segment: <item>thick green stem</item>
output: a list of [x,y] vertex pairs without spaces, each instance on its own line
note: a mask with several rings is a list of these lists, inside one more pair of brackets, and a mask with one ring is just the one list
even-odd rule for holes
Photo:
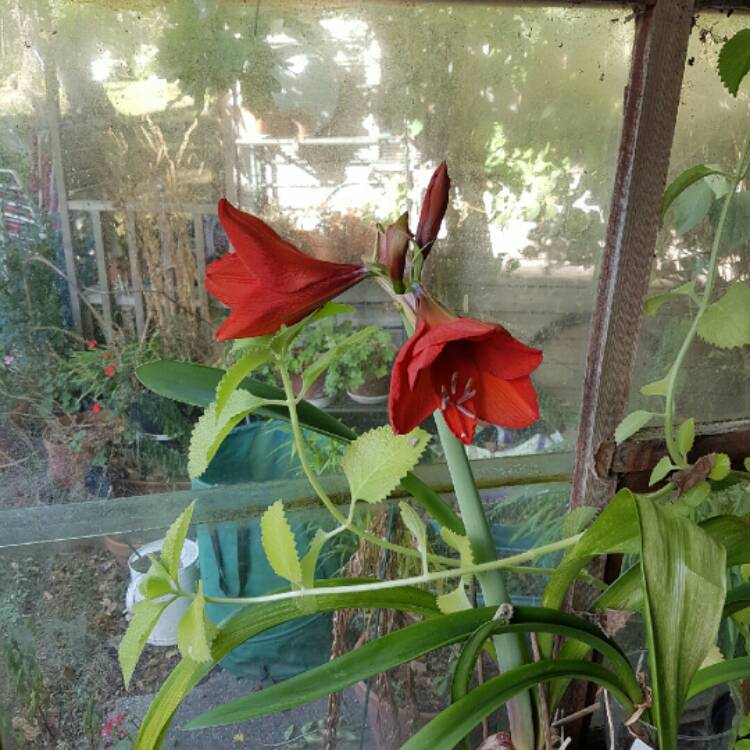
[[[464,446],[451,432],[440,411],[436,411],[434,415],[464,525],[471,544],[475,562],[479,565],[497,560],[497,553],[482,503]],[[516,696],[507,706],[512,742],[515,750],[531,750],[535,747],[531,694],[527,691]],[[500,668],[504,672],[523,665],[527,661],[525,644],[520,634],[506,634],[493,638]],[[492,569],[477,575],[486,606],[496,606],[511,602],[506,589],[502,572],[498,569]]]
[[678,376],[688,351],[697,333],[699,322],[710,301],[716,274],[718,258],[729,209],[738,187],[747,174],[750,157],[750,130],[744,143],[737,169],[723,203],[713,241],[706,274],[706,282],[696,315],[667,376],[667,390],[665,404],[665,438],[670,457],[675,464],[682,467],[686,466],[687,462],[678,447],[674,433],[675,402]]

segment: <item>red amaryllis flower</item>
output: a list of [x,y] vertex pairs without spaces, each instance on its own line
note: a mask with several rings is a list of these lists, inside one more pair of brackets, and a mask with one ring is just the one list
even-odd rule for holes
[[417,326],[414,334],[401,349],[393,366],[389,403],[389,418],[395,433],[408,433],[427,418],[433,411],[440,409],[453,433],[464,443],[469,444],[473,439],[478,419],[510,428],[524,428],[536,421],[539,415],[536,393],[529,377],[542,361],[542,351],[525,346],[501,326],[453,316],[421,292],[417,302]]
[[294,246],[280,237],[272,228],[256,217],[238,210],[223,198],[218,203],[218,216],[236,252],[227,254],[209,265],[206,272],[206,288],[211,294],[229,307],[232,312],[215,334],[218,340],[254,337],[275,332],[283,325],[289,325],[299,321],[324,303],[360,281],[368,274],[367,269],[361,265],[326,262],[306,255]]
[[439,232],[442,221],[447,208],[450,185],[446,162],[442,162],[436,169],[433,174],[424,197],[415,239],[422,251],[422,255],[426,258]]

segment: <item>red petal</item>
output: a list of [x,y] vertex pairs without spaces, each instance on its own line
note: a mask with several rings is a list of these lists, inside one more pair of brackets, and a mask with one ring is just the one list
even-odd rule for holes
[[413,386],[410,386],[407,369],[417,337],[413,336],[404,344],[395,361],[392,372],[389,399],[389,420],[395,433],[400,434],[406,434],[423,422],[440,404],[440,400],[434,388],[430,371],[426,370],[419,374]]
[[469,417],[461,412],[455,407],[451,405],[443,413],[446,422],[453,433],[459,440],[465,444],[470,444],[473,440],[477,424],[477,419]]
[[434,362],[447,345],[452,342],[472,341],[493,335],[496,326],[469,318],[457,318],[450,322],[430,329],[420,338],[415,350],[415,357],[420,368],[428,367]]
[[499,378],[506,380],[511,380],[523,377],[528,375],[539,367],[543,358],[542,351],[527,346],[515,338],[507,331],[500,326],[496,326],[491,336],[484,340],[476,342],[474,349],[475,360],[480,370],[487,371]]
[[309,285],[332,279],[345,277],[353,279],[361,277],[366,271],[361,265],[333,263],[316,259],[303,253],[293,245],[280,237],[273,229],[260,219],[235,208],[223,197],[217,207],[219,218],[232,244],[249,271],[265,285],[289,292],[297,291]]
[[513,380],[502,380],[485,371],[479,371],[479,384],[475,398],[475,404],[479,418],[488,422],[508,428],[517,429],[528,427],[539,419],[539,412],[536,392],[530,378],[524,377]]

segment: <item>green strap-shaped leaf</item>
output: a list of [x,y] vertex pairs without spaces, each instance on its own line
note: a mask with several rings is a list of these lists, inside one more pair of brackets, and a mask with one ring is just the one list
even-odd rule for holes
[[264,348],[251,349],[244,354],[241,359],[228,369],[217,386],[215,403],[217,416],[221,414],[230,397],[250,373],[270,360],[271,356],[270,351]]
[[[162,745],[175,712],[189,692],[204,678],[217,663],[233,650],[251,638],[271,628],[303,616],[300,610],[293,600],[282,601],[248,606],[239,610],[220,625],[211,646],[212,663],[201,664],[188,660],[181,661],[165,681],[150,704],[148,710],[141,723],[135,745],[135,750],[158,750]],[[349,608],[377,608],[403,610],[431,617],[438,613],[433,595],[414,586],[380,591],[346,593],[318,598],[309,597],[315,604],[316,611],[323,612]],[[368,579],[333,580],[316,582],[316,589],[329,586],[352,585],[373,582]]]
[[725,600],[723,614],[722,616],[726,618],[744,610],[750,608],[750,583],[743,583],[733,588],[728,592]]
[[180,515],[171,525],[165,535],[162,545],[160,555],[161,562],[169,576],[173,579],[177,580],[180,560],[185,539],[191,522],[192,516],[195,506],[194,500]]
[[118,659],[126,688],[128,687],[139,658],[153,629],[156,625],[163,611],[174,599],[163,602],[153,602],[145,600],[136,603],[132,610],[132,618],[124,635],[118,647]]
[[395,435],[388,424],[364,433],[348,446],[342,458],[342,468],[348,480],[353,500],[362,500],[372,503],[381,502],[397,487],[401,480],[418,462],[430,438],[430,434],[418,427],[407,435]]
[[486,682],[443,711],[412,737],[402,746],[402,750],[451,750],[476,726],[487,716],[498,709],[517,694],[536,685],[559,677],[578,678],[593,682],[603,687],[622,704],[627,714],[633,710],[633,705],[620,681],[614,673],[598,664],[583,661],[544,660],[515,668]]
[[703,165],[696,165],[689,168],[676,177],[666,189],[663,195],[661,203],[661,213],[662,219],[676,198],[692,185],[710,175],[723,175],[724,173],[719,169]]
[[704,691],[714,687],[742,680],[750,679],[750,657],[746,656],[720,662],[699,670],[696,674],[690,686],[688,693],[688,700]]
[[750,69],[750,29],[741,29],[733,37],[723,44],[719,56],[718,70],[720,78],[729,92],[736,97],[741,83]]
[[698,321],[698,334],[707,342],[720,348],[733,348],[750,345],[750,286],[742,283],[734,283],[727,291],[724,296],[709,306]]
[[647,498],[636,496],[636,504],[641,533],[641,568],[644,593],[644,610],[653,704],[652,713],[657,730],[659,748],[676,748],[680,718],[693,678],[716,640],[725,596],[726,550],[690,520],[677,515],[667,506],[659,507]]
[[300,561],[297,553],[294,535],[286,518],[282,501],[278,500],[267,508],[261,519],[261,538],[264,551],[272,568],[277,575],[289,581],[297,586],[301,586],[303,578]]

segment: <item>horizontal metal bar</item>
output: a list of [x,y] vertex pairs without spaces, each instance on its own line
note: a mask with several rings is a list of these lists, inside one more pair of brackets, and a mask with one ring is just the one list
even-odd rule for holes
[[216,203],[204,204],[166,202],[158,201],[160,200],[132,202],[125,203],[116,201],[79,199],[67,201],[70,210],[95,212],[128,211],[148,211],[152,212],[164,210],[175,213],[186,214],[216,214]]
[[[319,507],[319,502],[311,495],[309,484],[303,480],[240,484],[202,490],[189,490],[122,498],[116,498],[0,511],[0,550],[95,538],[108,535],[135,534],[164,529],[195,499],[199,499],[194,520],[200,523],[215,523],[252,518],[260,513],[271,503],[281,498],[290,510]],[[478,486],[484,489],[498,487],[569,481],[574,454],[563,452],[529,456],[507,457],[477,461],[473,465]],[[417,472],[420,478],[440,493],[451,493],[452,486],[446,465],[440,464],[420,467]],[[324,478],[324,487],[335,501],[346,502],[347,486],[344,476]]]

